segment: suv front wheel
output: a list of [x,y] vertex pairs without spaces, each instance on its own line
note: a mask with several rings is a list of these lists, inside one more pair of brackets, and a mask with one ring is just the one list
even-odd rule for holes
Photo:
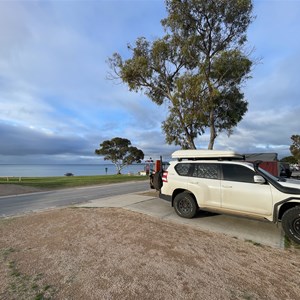
[[198,208],[197,204],[194,198],[190,193],[185,192],[178,194],[174,199],[174,208],[176,213],[181,217],[188,218],[192,218],[196,215]]
[[282,221],[282,226],[284,231],[289,238],[297,243],[300,243],[300,206],[296,206],[294,207],[289,209],[283,214]]

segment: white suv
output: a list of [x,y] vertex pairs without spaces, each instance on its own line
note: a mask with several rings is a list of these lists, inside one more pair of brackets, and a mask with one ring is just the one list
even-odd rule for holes
[[160,191],[160,198],[170,201],[176,212],[180,216],[186,218],[193,218],[199,209],[220,213],[234,214],[259,219],[264,219],[276,223],[281,221],[283,229],[287,236],[295,242],[300,243],[300,180],[286,179],[275,177],[266,171],[259,167],[259,162],[252,163],[248,163],[242,160],[243,156],[230,151],[200,150],[181,150],[173,153],[172,157],[178,159],[175,161],[171,161],[167,170],[163,172],[161,181],[157,180]]

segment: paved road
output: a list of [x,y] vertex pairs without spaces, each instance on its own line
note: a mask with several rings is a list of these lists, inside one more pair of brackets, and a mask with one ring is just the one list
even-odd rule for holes
[[137,192],[144,191],[149,189],[149,181],[144,181],[140,182],[134,182],[88,187],[80,187],[76,188],[34,193],[12,196],[4,196],[0,197],[0,217],[10,216],[48,208],[65,206],[75,204],[83,203],[91,200]]

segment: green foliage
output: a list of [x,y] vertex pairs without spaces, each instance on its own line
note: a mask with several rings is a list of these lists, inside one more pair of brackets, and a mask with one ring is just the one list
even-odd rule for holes
[[281,162],[285,162],[291,164],[297,164],[298,162],[298,160],[293,156],[289,156],[285,157],[280,160]]
[[143,151],[135,147],[131,146],[131,142],[128,139],[116,137],[111,140],[107,140],[100,144],[100,148],[95,150],[95,154],[104,156],[104,160],[110,160],[116,166],[117,170],[117,174],[121,174],[121,169],[125,166],[132,164],[134,162],[141,163],[141,160],[144,159],[144,155]]
[[294,156],[298,163],[299,161],[300,163],[300,135],[292,135],[291,138],[293,142],[291,146],[290,147],[290,151],[293,156]]
[[208,148],[212,149],[215,139],[220,132],[225,131],[230,134],[232,130],[243,117],[247,110],[248,104],[240,90],[242,85],[248,77],[252,64],[247,55],[243,53],[243,46],[246,41],[246,31],[253,18],[251,17],[252,7],[251,0],[213,0],[166,0],[166,5],[168,17],[161,21],[166,33],[164,37],[151,42],[142,37],[138,38],[134,46],[128,44],[128,48],[131,53],[131,58],[125,60],[116,52],[108,61],[113,73],[111,78],[121,80],[126,83],[131,91],[143,92],[154,102],[159,105],[165,102],[168,104],[169,114],[162,127],[166,135],[166,140],[169,144],[174,143],[184,148],[196,148],[195,139],[209,128],[211,137]]

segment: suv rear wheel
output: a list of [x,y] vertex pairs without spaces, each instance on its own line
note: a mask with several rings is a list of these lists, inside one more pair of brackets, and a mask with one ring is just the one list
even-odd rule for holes
[[181,217],[188,218],[192,218],[196,215],[198,208],[197,204],[194,198],[190,193],[184,192],[177,195],[174,200],[174,208],[176,213]]
[[284,231],[288,237],[292,240],[297,243],[300,243],[300,206],[296,206],[294,207],[289,209],[283,214],[282,221],[282,226]]

